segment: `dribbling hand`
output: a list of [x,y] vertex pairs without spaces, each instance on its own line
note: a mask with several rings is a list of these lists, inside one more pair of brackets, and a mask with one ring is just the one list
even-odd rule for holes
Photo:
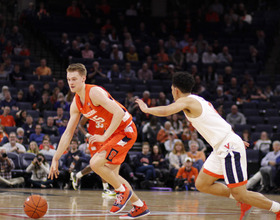
[[148,108],[146,104],[140,99],[136,99],[136,101],[135,101],[139,106],[142,112],[146,113],[146,112]]
[[54,177],[57,178],[59,174],[58,165],[58,160],[53,159],[52,162],[50,170],[48,177],[49,179],[53,180]]

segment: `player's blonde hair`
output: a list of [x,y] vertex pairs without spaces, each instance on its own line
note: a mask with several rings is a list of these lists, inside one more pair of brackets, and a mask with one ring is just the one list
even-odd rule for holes
[[72,63],[74,64],[70,64],[66,70],[68,72],[73,72],[77,71],[78,72],[80,76],[87,76],[87,72],[86,68],[83,64],[79,63]]

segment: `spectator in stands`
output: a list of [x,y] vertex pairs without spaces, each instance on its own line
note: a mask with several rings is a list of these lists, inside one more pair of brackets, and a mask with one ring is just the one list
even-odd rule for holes
[[109,59],[110,57],[110,51],[108,47],[108,43],[104,40],[101,40],[99,46],[97,53],[98,54],[94,57],[101,59]]
[[28,139],[30,135],[30,134],[35,132],[35,127],[33,123],[33,117],[31,115],[27,115],[26,117],[26,121],[25,122],[22,126],[22,127],[24,130],[27,137]]
[[58,127],[59,135],[62,136],[62,135],[66,129],[66,127],[68,123],[68,118],[63,118],[59,126]]
[[43,148],[41,151],[40,149],[40,153],[44,155],[49,155],[54,156],[54,155],[56,151],[57,150],[55,150],[50,147],[50,143],[49,139],[45,138],[42,143],[43,147]]
[[123,53],[122,51],[118,49],[118,45],[117,44],[113,44],[112,47],[112,51],[110,55],[110,59],[113,60],[118,61],[122,61],[123,59]]
[[211,9],[213,8],[209,8],[208,11],[205,16],[205,21],[211,23],[218,23],[220,21],[219,16],[220,15],[216,12]]
[[3,114],[1,115],[0,116],[0,124],[3,126],[7,127],[11,127],[16,126],[16,124],[13,116],[8,114],[10,114],[10,108],[9,106],[5,106],[3,110]]
[[227,46],[224,46],[222,50],[222,52],[217,55],[217,62],[222,63],[226,63],[231,64],[233,60],[232,57],[232,55],[230,54]]
[[253,149],[255,150],[259,150],[262,155],[262,156],[268,153],[270,149],[271,143],[271,141],[269,137],[267,132],[266,131],[262,131],[260,135],[260,139],[256,141],[256,142]]
[[60,92],[64,93],[62,94],[65,95],[67,94],[69,89],[67,85],[66,87],[64,80],[61,79],[57,81],[57,87],[59,88]]
[[20,67],[20,65],[19,64],[15,64],[13,72],[9,75],[9,78],[12,84],[13,85],[14,85],[16,81],[20,81],[23,80],[24,76],[25,75],[21,72]]
[[22,45],[22,48],[20,52],[19,53],[20,57],[21,56],[29,57],[31,53],[30,52],[30,51],[27,47],[26,45]]
[[8,80],[9,72],[5,70],[5,64],[4,63],[0,63],[0,79],[3,80]]
[[196,49],[195,46],[190,46],[190,48],[186,55],[186,62],[191,64],[195,64],[198,63],[199,59],[199,56],[197,52],[196,53]]
[[101,4],[98,4],[97,7],[102,13],[102,14],[106,16],[110,15],[111,10],[111,6],[108,4],[107,0],[102,0]]
[[268,97],[264,94],[261,88],[262,87],[256,87],[256,90],[251,93],[251,98],[250,96],[251,102],[255,102],[258,103],[263,101],[267,101]]
[[119,41],[118,34],[115,27],[113,27],[108,35],[109,42],[112,44],[119,44]]
[[41,133],[42,132],[42,128],[40,124],[37,124],[35,128],[35,133],[31,133],[29,139],[29,141],[35,141],[39,146],[42,143],[43,139],[43,138],[45,134]]
[[8,142],[8,135],[4,130],[4,126],[0,124],[0,146],[1,146],[6,143]]
[[70,5],[67,9],[66,16],[76,18],[80,18],[81,16],[80,10],[78,6],[77,8],[77,1],[73,0],[75,1],[72,1],[71,7]]
[[175,134],[179,137],[181,137],[181,135],[183,131],[183,124],[181,120],[179,119],[178,114],[173,114],[171,117],[171,125],[174,130]]
[[244,84],[243,86],[242,84],[241,90],[237,97],[237,104],[242,104],[246,102],[250,102],[250,99],[251,95],[249,91],[248,90],[248,86]]
[[241,138],[244,142],[245,141],[249,143],[249,146],[253,147],[254,145],[253,141],[252,141],[250,132],[246,129],[242,131],[242,134]]
[[146,142],[145,141],[142,145],[142,150],[141,154],[138,154],[136,158],[134,158],[135,171],[139,173],[141,173],[145,174],[145,180],[155,180],[156,176],[156,174],[155,169],[153,165],[150,165],[149,156],[150,158],[150,147],[148,143]]
[[[43,141],[44,143],[44,140],[48,140],[49,141],[49,145],[50,149],[55,149],[55,148],[52,144],[50,138],[50,136],[46,134],[45,136],[44,134]],[[39,145],[39,150],[43,150],[44,148],[44,147],[43,143]]]
[[73,57],[76,58],[81,58],[82,56],[80,48],[77,40],[73,40],[71,44],[71,46],[67,51],[67,55],[69,59],[72,59]]
[[83,51],[82,49],[82,58],[89,59],[93,59],[94,57],[94,52],[90,49],[90,45],[87,41],[87,43],[85,43],[85,47]]
[[24,123],[25,125],[27,114],[26,110],[19,110],[16,114],[15,123],[16,121],[16,126],[18,127],[22,127],[23,125]]
[[150,119],[150,122],[146,123],[143,127],[142,130],[142,140],[149,143],[151,145],[155,145],[157,141],[157,135],[159,131],[162,127],[160,123],[158,122],[157,117],[152,116]]
[[219,105],[223,105],[225,103],[223,102],[229,101],[229,96],[224,93],[223,88],[224,87],[218,86],[216,90],[216,94],[213,95],[213,100],[219,104]]
[[137,54],[136,49],[134,45],[130,45],[132,46],[129,46],[128,52],[126,54],[126,60],[129,61],[137,61],[139,60],[138,56],[138,52]]
[[57,115],[52,118],[55,120],[55,124],[56,126],[60,126],[60,124],[64,118],[68,118],[67,117],[64,113],[64,111],[62,107],[58,107],[56,111],[57,113]]
[[156,57],[157,55],[157,62],[162,63],[169,62],[169,57],[167,53],[166,53],[164,48],[160,48],[159,53],[157,53]]
[[120,78],[127,80],[125,81],[130,81],[132,79],[136,79],[136,75],[134,70],[131,69],[131,65],[128,61],[125,65],[125,69],[120,73]]
[[176,142],[177,141],[179,140],[177,136],[174,131],[170,132],[168,135],[168,139],[164,142],[165,152],[169,153],[170,152],[173,150]]
[[3,86],[2,88],[2,92],[0,94],[0,101],[3,101],[4,99],[4,95],[8,90],[9,92],[9,87],[7,86]]
[[48,118],[47,116],[47,123],[42,126],[42,131],[43,133],[51,136],[51,135],[58,136],[59,134],[58,129],[54,123],[54,121],[53,117],[49,116]]
[[165,160],[165,156],[162,154],[158,145],[154,145],[152,149],[152,152],[149,159],[150,163],[151,164],[153,165],[155,169],[156,175],[161,181],[166,183],[168,179],[169,175],[169,170],[167,161]]
[[151,70],[149,68],[148,70],[148,66],[147,63],[143,63],[142,66],[142,67],[138,72],[138,79],[145,81],[150,80],[154,79],[153,78],[153,74]]
[[10,152],[14,152],[18,154],[23,153],[27,152],[26,151],[25,147],[22,144],[18,143],[17,142],[17,137],[15,132],[10,132],[9,137],[9,142],[3,145],[2,148],[3,149],[5,149],[7,153]]
[[170,100],[166,98],[166,96],[164,92],[160,92],[159,94],[159,98],[157,100],[157,105],[169,105],[170,104]]
[[191,139],[191,131],[189,127],[190,126],[184,125],[183,126],[183,131],[181,136],[181,140],[185,143]]
[[49,97],[49,93],[48,92],[44,92],[42,95],[42,99],[36,104],[36,110],[40,112],[40,115],[43,115],[44,111],[48,110],[52,110],[53,108],[52,102],[51,104]]
[[199,170],[197,171],[200,171],[206,159],[206,157],[203,151],[198,151],[199,147],[198,143],[195,141],[190,140],[188,144],[190,149],[191,150],[187,152],[188,157],[192,158],[193,162],[193,166]]
[[64,53],[69,50],[70,46],[70,42],[68,38],[68,34],[66,33],[62,33],[61,37],[60,46],[59,46],[61,51]]
[[246,119],[244,115],[242,114],[244,113],[239,112],[238,109],[237,105],[232,105],[231,108],[231,113],[230,113],[226,116],[226,120],[232,127],[233,129],[235,125],[238,124],[242,125],[246,124]]
[[53,180],[49,179],[48,180],[48,176],[50,169],[49,163],[46,160],[44,155],[40,153],[36,155],[36,156],[30,164],[26,169],[27,174],[28,173],[32,173],[32,175],[30,179],[27,180],[31,183],[31,187],[38,188],[52,188],[53,186],[52,187]]
[[175,187],[175,191],[195,190],[195,182],[198,175],[198,170],[193,165],[192,159],[190,157],[186,157],[184,161],[183,165],[178,171],[176,175],[174,187]]
[[54,110],[55,110],[59,107],[63,108],[63,110],[68,111],[66,112],[70,111],[70,104],[66,101],[64,96],[62,92],[60,92],[59,94],[58,92],[57,100],[54,104]]
[[5,73],[9,76],[12,72],[14,68],[14,64],[13,66],[12,61],[10,57],[9,57],[5,59],[4,62],[4,69]]
[[38,10],[37,15],[39,20],[49,17],[49,14],[45,8],[45,6],[43,2],[41,2],[39,8],[39,12]]
[[179,46],[181,50],[182,49],[188,46],[189,44],[189,34],[187,33],[185,33],[183,39],[179,42]]
[[52,75],[52,70],[47,66],[47,62],[45,58],[44,58],[40,60],[40,66],[36,68],[35,73],[38,76],[43,76],[50,75],[48,76]]
[[213,64],[217,62],[217,57],[215,53],[213,53],[213,49],[212,46],[209,45],[207,49],[207,51],[205,51],[202,55],[202,63],[205,64]]
[[14,25],[16,26],[13,26],[12,31],[8,36],[7,34],[7,39],[10,39],[12,41],[13,45],[22,45],[23,43],[23,36],[19,31],[19,30],[18,26]]
[[12,97],[10,91],[6,91],[4,94],[4,99],[5,100],[1,101],[1,105],[2,109],[6,106],[9,106],[11,110],[18,110],[18,107],[16,102]]
[[111,82],[113,78],[120,78],[120,73],[118,64],[114,63],[116,64],[113,64],[110,71],[108,71],[107,76],[107,77]]
[[88,84],[89,83],[94,83],[97,78],[99,77],[106,78],[106,74],[102,73],[102,71],[100,67],[99,68],[99,63],[98,61],[94,61],[92,64],[92,68],[91,68],[87,77]]
[[0,176],[0,185],[3,186],[13,187],[18,186],[22,184],[24,184],[24,178],[22,177],[12,178],[12,172],[11,172],[15,167],[14,163],[7,155],[5,149],[1,149],[0,152],[0,165],[1,169]]
[[62,169],[57,180],[65,184],[65,189],[69,188],[70,187],[69,183],[70,179],[70,173],[73,172],[79,172],[82,168],[82,162],[84,162],[88,163],[88,162],[84,153],[78,149],[78,140],[76,139],[72,139],[70,145],[70,149],[67,154],[66,153],[62,159]]
[[174,147],[170,153],[168,155],[170,166],[170,172],[173,177],[175,177],[178,171],[183,164],[187,156],[184,145],[182,141],[178,139],[177,138],[174,144]]
[[265,193],[269,192],[271,190],[276,187],[275,184],[274,180],[276,171],[276,160],[280,155],[280,142],[278,141],[274,141],[273,144],[273,151],[267,153],[263,159],[261,161],[261,167],[259,171],[252,177],[248,180],[247,188],[249,189],[253,189],[256,185],[259,181],[262,188],[258,191]]
[[35,141],[31,141],[29,145],[29,147],[27,151],[27,153],[32,153],[37,155],[39,153],[39,149],[37,143]]
[[198,150],[204,152],[206,150],[206,146],[202,139],[198,138],[198,133],[195,131],[194,130],[191,134],[191,136],[190,140],[195,142],[198,143]]
[[14,100],[17,102],[25,102],[24,92],[20,89],[21,90],[18,90],[16,99]]
[[21,72],[25,75],[32,75],[34,71],[32,67],[31,68],[30,59],[28,58],[24,60],[23,65],[21,68]]
[[175,67],[177,70],[181,70],[183,66],[184,58],[184,56],[179,47],[177,47],[175,51],[171,56],[171,63],[172,61],[175,65]]
[[199,34],[197,39],[198,40],[194,42],[194,45],[196,49],[198,54],[201,56],[201,54],[205,51],[208,46],[208,42],[205,40],[204,39],[204,38],[203,34]]

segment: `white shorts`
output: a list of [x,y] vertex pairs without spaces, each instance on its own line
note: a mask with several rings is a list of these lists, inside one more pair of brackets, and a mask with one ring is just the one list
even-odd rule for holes
[[211,176],[218,178],[224,178],[226,183],[229,188],[237,187],[243,185],[247,183],[247,167],[246,150],[244,144],[242,140],[239,136],[232,132],[222,142],[219,147],[215,148],[205,162],[203,172]]

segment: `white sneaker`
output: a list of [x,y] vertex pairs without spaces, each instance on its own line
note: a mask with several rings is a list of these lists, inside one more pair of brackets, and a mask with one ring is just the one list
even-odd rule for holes
[[103,198],[106,197],[115,197],[116,196],[116,192],[112,191],[108,189],[106,189],[102,192],[102,196]]
[[79,186],[79,180],[76,176],[76,172],[71,172],[70,176],[71,182],[72,180],[72,185],[74,190],[77,190]]

